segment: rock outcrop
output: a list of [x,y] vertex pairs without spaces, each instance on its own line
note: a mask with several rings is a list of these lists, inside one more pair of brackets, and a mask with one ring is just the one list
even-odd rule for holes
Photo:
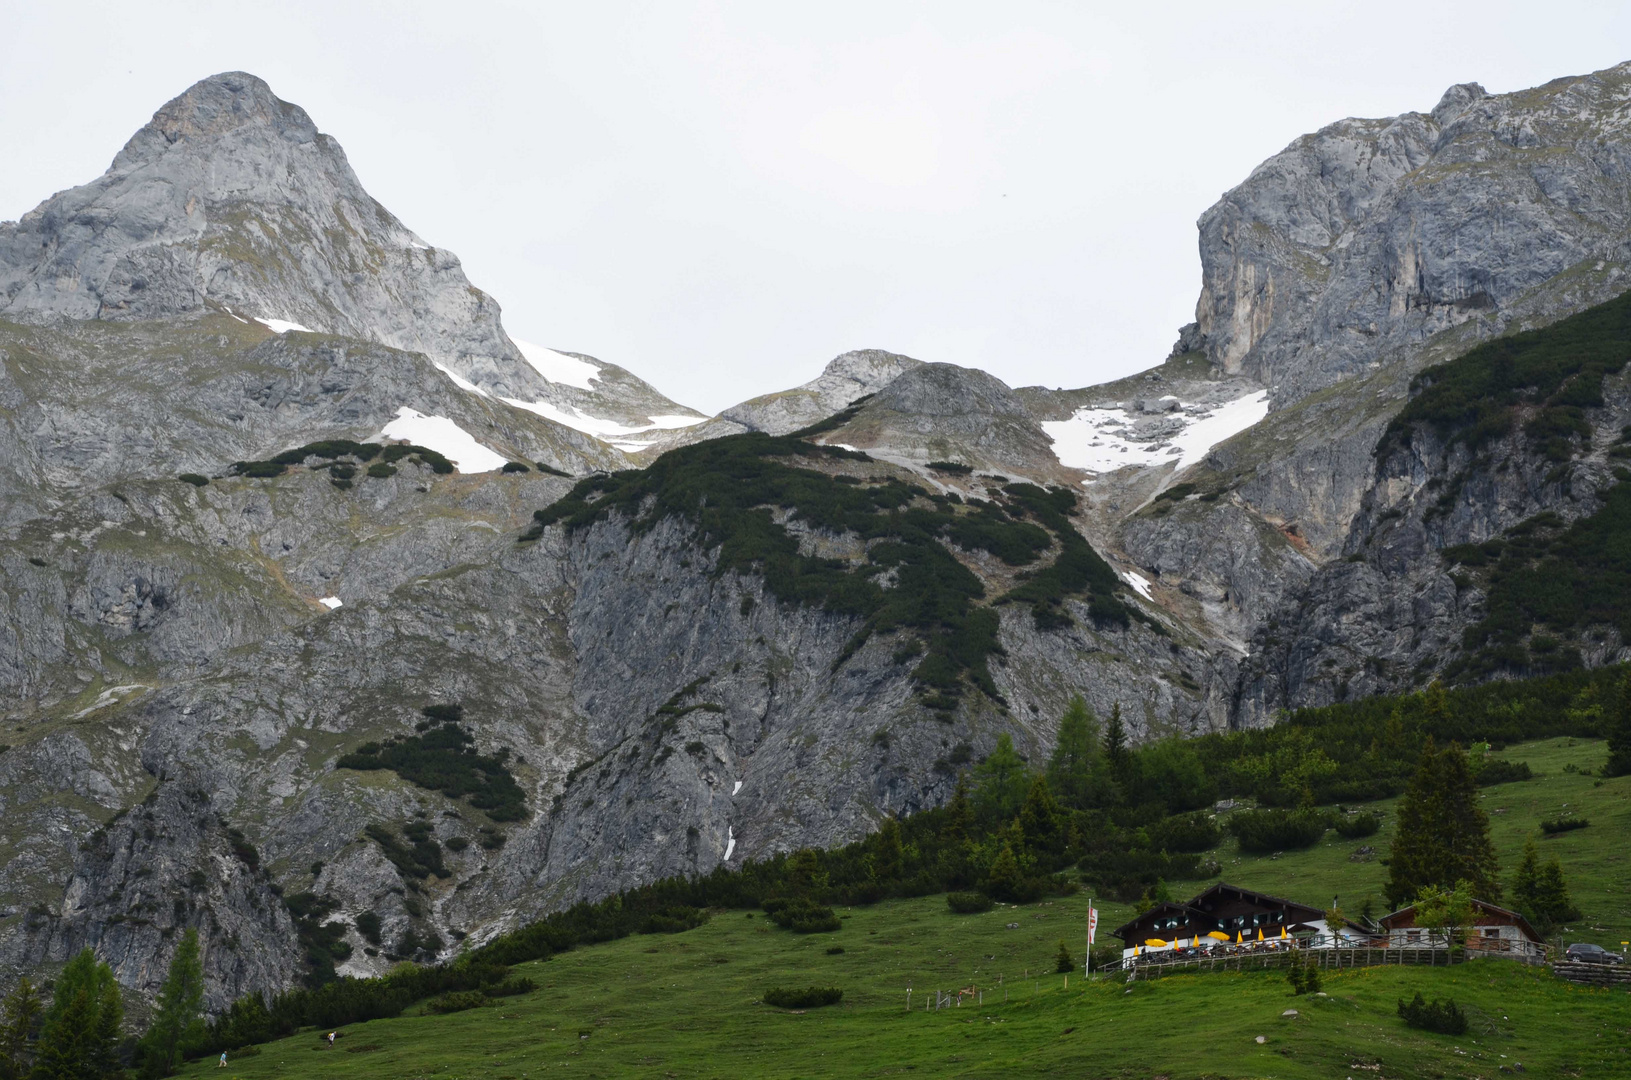
[[1625,104],[1631,96],[1631,64],[1511,94],[1489,95],[1475,83],[1451,87],[1432,111],[1378,120],[1347,119],[1299,139],[1262,165],[1200,218],[1202,289],[1197,306],[1198,333],[1208,358],[1224,372],[1249,374],[1287,401],[1369,370],[1395,350],[1419,346],[1440,331],[1475,319],[1499,334],[1508,309],[1526,293],[1561,274],[1603,261],[1625,264],[1631,217],[1631,160]]
[[906,372],[920,366],[920,362],[909,357],[875,349],[863,349],[845,353],[831,360],[816,379],[792,389],[748,400],[722,411],[717,419],[739,425],[744,429],[780,435],[805,427],[834,414],[861,397],[878,392]]

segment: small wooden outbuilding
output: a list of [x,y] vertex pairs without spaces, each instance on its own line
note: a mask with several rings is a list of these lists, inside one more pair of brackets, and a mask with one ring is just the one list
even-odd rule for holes
[[[1544,943],[1541,937],[1521,914],[1475,898],[1472,903],[1474,914],[1473,924],[1465,929],[1467,948],[1490,953],[1509,953],[1527,956],[1544,954]],[[1410,905],[1380,919],[1378,924],[1387,946],[1395,947],[1443,948],[1449,945],[1445,939],[1417,922],[1415,905]]]

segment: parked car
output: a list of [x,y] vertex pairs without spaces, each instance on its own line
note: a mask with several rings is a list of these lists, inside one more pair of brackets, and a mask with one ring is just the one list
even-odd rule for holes
[[1567,960],[1575,962],[1610,964],[1620,964],[1624,962],[1624,956],[1611,952],[1596,944],[1584,943],[1576,943],[1568,946],[1565,955]]

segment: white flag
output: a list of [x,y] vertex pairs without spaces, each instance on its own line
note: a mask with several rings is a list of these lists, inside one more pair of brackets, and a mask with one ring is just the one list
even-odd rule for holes
[[1090,945],[1095,944],[1096,928],[1098,917],[1098,911],[1090,906],[1088,914],[1088,941]]

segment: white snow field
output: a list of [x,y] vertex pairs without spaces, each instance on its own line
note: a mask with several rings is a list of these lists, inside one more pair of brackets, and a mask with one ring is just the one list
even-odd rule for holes
[[330,596],[328,597],[320,598],[318,602],[332,611],[344,605],[341,599],[336,596]]
[[290,331],[313,332],[310,328],[295,322],[281,319],[266,319],[256,318],[255,321],[260,323],[275,333],[282,334]]
[[432,361],[433,365],[451,379],[459,388],[485,398],[490,396],[487,391],[466,379],[445,365],[436,361]]
[[591,381],[599,377],[600,369],[593,364],[548,348],[517,339],[510,339],[531,366],[548,381],[589,391]]
[[507,459],[479,443],[472,436],[450,419],[438,416],[428,416],[406,406],[397,409],[397,417],[382,429],[380,437],[407,441],[438,452],[454,463],[461,472],[472,473],[494,471],[506,464]]
[[708,418],[679,415],[662,415],[648,417],[649,423],[641,426],[630,426],[585,414],[570,405],[562,407],[546,401],[529,402],[513,398],[501,398],[508,404],[534,413],[573,429],[589,434],[625,451],[636,451],[644,448],[647,442],[629,437],[657,430],[666,430],[691,426],[704,422]]
[[1177,472],[1202,459],[1212,447],[1261,421],[1268,413],[1268,391],[1258,391],[1215,406],[1206,404],[1181,404],[1177,412],[1166,414],[1184,422],[1181,431],[1152,441],[1135,441],[1126,437],[1139,417],[1121,408],[1079,410],[1067,421],[1043,421],[1041,426],[1053,442],[1054,451],[1061,464],[1095,473],[1107,473],[1129,465],[1154,466],[1174,462]]

